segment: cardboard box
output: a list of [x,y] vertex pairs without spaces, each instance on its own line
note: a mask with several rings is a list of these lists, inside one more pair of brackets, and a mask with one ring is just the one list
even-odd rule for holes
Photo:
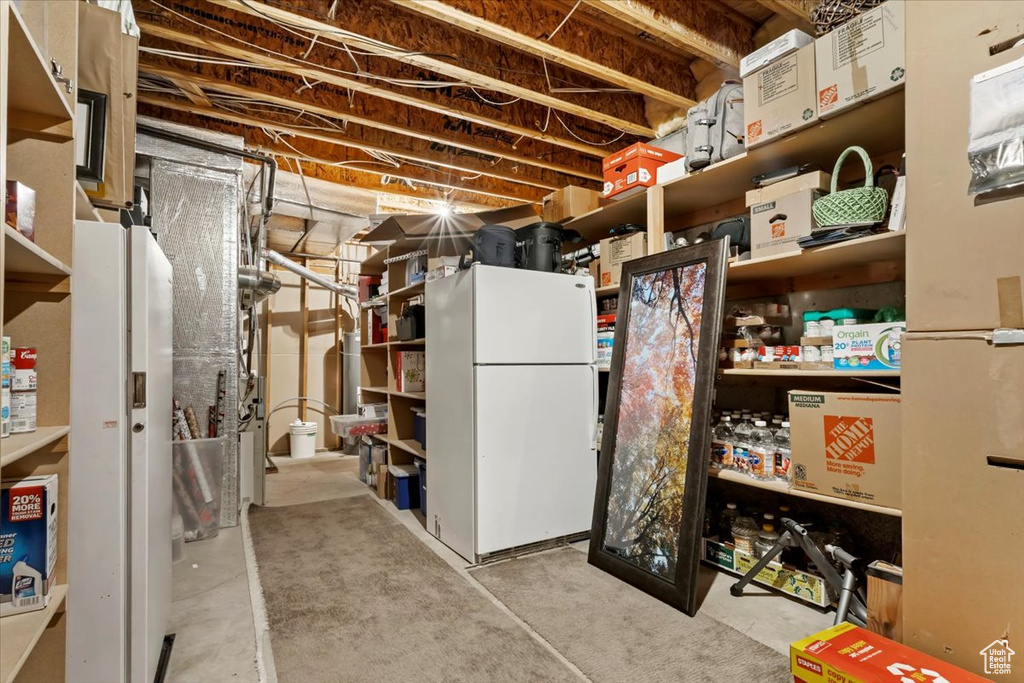
[[7,224],[16,229],[28,239],[34,241],[34,227],[36,208],[36,194],[34,190],[19,182],[7,179],[6,183],[4,219]]
[[903,0],[890,0],[878,7],[860,15],[816,40],[816,73],[818,97],[818,115],[822,118],[829,118],[850,107],[881,96],[892,90],[903,86],[905,79],[905,10]]
[[375,480],[378,497],[382,499],[389,499],[392,497],[393,485],[387,463],[378,463],[374,465],[376,474]]
[[833,329],[834,369],[855,371],[872,370],[886,371],[897,370],[901,367],[901,340],[906,331],[906,324],[902,322],[876,323],[857,325],[836,325]]
[[664,184],[689,175],[685,156],[675,161],[667,163],[657,168],[656,175],[657,184]]
[[588,265],[588,269],[594,279],[595,290],[601,286],[600,265],[600,258],[594,258]]
[[756,259],[784,254],[800,253],[801,249],[797,244],[797,240],[810,235],[817,226],[812,213],[812,202],[822,194],[816,190],[808,189],[780,197],[751,207],[751,259]]
[[990,679],[974,675],[942,660],[930,656],[849,623],[843,623],[791,644],[791,671],[796,683],[931,683],[942,681],[949,683],[990,683]]
[[608,198],[618,196],[623,199],[626,192],[656,185],[656,171],[662,165],[680,159],[682,155],[639,142],[604,158],[603,163],[604,186],[603,197]]
[[554,192],[544,197],[542,204],[542,217],[544,221],[563,223],[582,215],[599,208],[601,193],[581,187],[571,185]]
[[765,45],[741,59],[739,75],[743,78],[779,59],[784,56],[814,43],[814,37],[798,29],[794,29]]
[[881,394],[843,393],[791,390],[789,394],[793,464],[793,488],[868,504],[897,508],[901,507],[901,395],[892,393]]
[[420,351],[397,351],[395,355],[395,374],[396,390],[400,392],[425,392],[425,353]]
[[749,208],[755,205],[774,200],[786,195],[809,189],[816,189],[826,194],[830,191],[831,179],[831,174],[821,171],[813,171],[796,176],[792,178],[774,183],[761,188],[756,188],[746,192],[746,206]]
[[[768,587],[820,607],[826,607],[831,603],[826,589],[826,583],[822,577],[802,571],[788,565],[772,561],[754,577],[754,583]],[[758,558],[737,548],[732,544],[705,538],[701,547],[702,551],[701,559],[708,563],[722,568],[731,573],[742,576],[757,563]]]
[[648,252],[647,232],[636,232],[622,236],[601,240],[600,246],[601,260],[601,286],[618,286],[620,282],[622,265],[626,261],[646,256]]
[[[1024,553],[1024,471],[1024,433],[1020,420],[1024,412],[1024,346],[995,347],[982,340],[914,338],[910,333],[905,340],[902,385],[906,400],[903,412],[903,566],[906,579],[903,589],[904,643],[979,674],[985,673],[982,649],[1007,632],[1020,659],[1024,619],[1024,583],[1019,579]],[[1014,673],[1020,677],[1024,664],[1013,661]],[[992,677],[1001,681],[1019,680],[1005,675]]]
[[817,99],[814,44],[810,44],[793,53],[775,61],[743,79],[744,97],[744,113],[747,149],[754,148],[813,124],[818,120],[816,103]]
[[55,474],[4,481],[0,485],[0,616],[4,616],[43,609],[48,604],[54,580],[57,549],[57,530],[58,478]]
[[358,301],[361,303],[376,297],[381,281],[381,275],[358,275]]

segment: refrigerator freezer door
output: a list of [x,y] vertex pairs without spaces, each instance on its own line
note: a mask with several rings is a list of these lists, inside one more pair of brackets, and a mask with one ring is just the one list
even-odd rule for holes
[[475,350],[474,363],[479,364],[564,364],[593,363],[596,359],[596,304],[592,278],[478,265],[473,268],[474,280]]
[[130,538],[131,572],[131,681],[153,681],[169,619],[171,598],[171,546],[170,542],[172,474],[171,469],[171,427],[173,374],[172,343],[172,268],[146,227],[135,226],[130,229],[131,288],[129,317],[131,332],[129,403],[131,419],[130,469],[131,473]]
[[481,555],[590,530],[597,475],[597,453],[592,449],[596,410],[593,400],[597,375],[591,365],[564,365],[560,366],[479,366],[475,369],[477,439],[476,490],[476,555]]

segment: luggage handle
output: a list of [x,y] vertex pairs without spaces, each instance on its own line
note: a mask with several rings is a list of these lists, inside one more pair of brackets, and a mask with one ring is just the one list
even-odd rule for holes
[[865,188],[869,189],[874,187],[873,173],[871,161],[867,153],[862,147],[856,146],[851,146],[844,151],[837,160],[833,172],[831,183],[831,193],[837,193],[839,173],[842,165],[845,160],[852,152],[856,152],[861,158],[863,162],[865,170]]
[[716,124],[717,119],[713,118],[704,118],[695,120],[695,124],[710,127]]
[[[466,258],[473,249],[474,245],[470,243],[463,252],[460,257],[459,268],[460,271],[466,269],[466,263],[465,265]],[[470,261],[470,265],[472,265],[472,261]],[[474,258],[475,260],[475,253]]]

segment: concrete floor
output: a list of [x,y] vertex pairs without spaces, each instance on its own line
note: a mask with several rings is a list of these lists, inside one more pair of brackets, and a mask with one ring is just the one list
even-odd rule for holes
[[[231,680],[248,683],[260,681],[256,665],[256,636],[241,528],[223,529],[215,539],[187,544],[188,558],[174,567],[174,602],[172,608],[171,630],[177,634],[167,682],[182,683]],[[752,586],[743,598],[734,598],[727,591],[736,578],[702,565],[700,572],[700,590],[705,593],[700,611],[786,655],[791,642],[832,625],[832,616]],[[356,457],[329,454],[302,461],[280,456],[273,459],[280,472],[267,476],[267,505],[283,506],[370,493],[370,489],[358,481]],[[381,500],[374,498],[454,569],[569,667],[573,665],[476,581],[468,571],[471,565],[427,532],[420,511],[398,510],[388,501]],[[260,628],[266,681],[276,681],[268,638]],[[588,549],[586,540],[574,546],[583,553]]]

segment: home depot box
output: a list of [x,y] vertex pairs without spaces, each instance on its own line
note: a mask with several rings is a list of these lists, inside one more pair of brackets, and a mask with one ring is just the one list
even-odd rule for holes
[[618,286],[620,282],[622,265],[626,261],[646,256],[648,247],[646,232],[635,232],[624,236],[605,239],[600,242],[601,264],[601,286]]
[[603,161],[604,189],[603,194],[605,198],[614,197],[622,198],[640,190],[640,188],[652,186],[656,183],[656,171],[661,165],[680,159],[682,155],[663,149],[642,143],[637,143],[606,157]]
[[425,352],[419,352],[397,351],[395,355],[395,376],[396,390],[400,392],[425,392]]
[[601,286],[600,263],[600,258],[595,258],[587,266],[589,271],[594,279],[595,290]]
[[601,197],[601,193],[577,186],[567,186],[544,197],[542,204],[542,217],[544,221],[561,223],[582,215],[598,208]]
[[903,682],[991,683],[991,679],[977,676],[944,661],[930,656],[849,623],[843,623],[791,644],[791,671],[796,683],[876,683]]
[[[903,589],[904,643],[979,674],[985,673],[982,650],[1007,632],[1016,651],[1013,675],[993,676],[997,681],[1021,681],[1024,667],[1018,660],[1024,653],[1024,583],[1020,579],[1024,540],[1024,432],[1020,421],[1024,408],[1024,346],[993,346],[984,340],[929,333],[918,337],[910,333],[904,339],[902,376],[903,406],[903,566],[906,579]],[[999,20],[990,12],[988,21]]]
[[4,616],[42,609],[48,604],[53,583],[57,549],[57,496],[58,476],[53,474],[0,482],[0,616]]
[[833,497],[887,507],[901,508],[901,398],[899,394],[840,393],[794,390],[789,392],[794,488]]
[[833,367],[837,370],[849,370],[853,371],[874,370],[886,371],[899,369],[901,365],[902,336],[906,331],[906,324],[901,322],[854,325],[838,325],[833,328],[832,336],[834,351]]
[[748,208],[752,206],[777,199],[785,195],[808,189],[816,189],[826,194],[830,191],[831,174],[821,171],[814,171],[806,173],[759,188],[752,189],[746,192],[746,204]]
[[903,0],[890,0],[878,7],[860,15],[816,40],[816,74],[818,97],[818,115],[822,118],[829,118],[852,106],[878,97],[904,84],[906,60],[905,55],[905,10]]
[[744,97],[744,113],[747,149],[756,147],[811,125],[818,119],[816,103],[815,46],[811,44],[771,63],[743,79]]
[[822,194],[818,190],[808,189],[779,197],[751,207],[750,229],[751,233],[751,259],[801,252],[797,242],[799,238],[809,236],[816,225],[812,212],[812,202]]

